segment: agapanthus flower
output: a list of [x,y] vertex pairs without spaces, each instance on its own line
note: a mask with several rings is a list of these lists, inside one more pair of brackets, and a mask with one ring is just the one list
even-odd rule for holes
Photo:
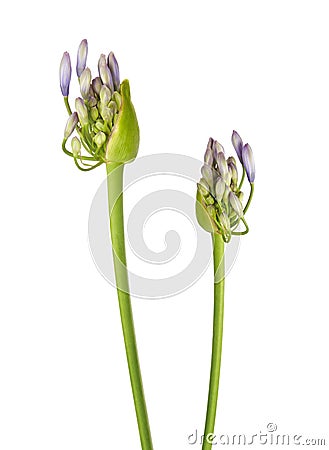
[[[197,216],[200,224],[208,231],[221,234],[225,242],[229,242],[233,234],[245,234],[249,230],[244,216],[249,206],[253,192],[253,184],[255,177],[255,168],[253,156],[251,148],[249,144],[243,145],[243,141],[237,132],[233,130],[232,139],[232,143],[236,151],[239,160],[242,164],[243,174],[239,183],[237,164],[235,159],[232,155],[226,159],[224,149],[220,143],[212,138],[209,139],[206,151],[204,157],[204,164],[201,169],[201,173],[202,177],[198,184],[197,201]],[[251,186],[251,193],[245,208],[242,204],[243,196],[242,187],[245,171]],[[241,221],[245,226],[245,230],[241,232],[237,230]]]
[[[114,162],[124,163],[133,160],[137,154],[139,143],[139,129],[136,114],[130,96],[130,89],[128,79],[120,83],[119,67],[113,52],[106,56],[101,53],[98,64],[98,76],[92,78],[91,70],[86,66],[88,50],[88,44],[85,38],[80,44],[77,54],[76,69],[80,86],[81,97],[75,98],[75,113],[72,113],[68,97],[71,78],[71,63],[69,54],[65,51],[60,66],[60,86],[71,121],[66,127],[62,147],[65,153],[73,157],[76,165],[82,170],[90,170],[103,163]],[[75,152],[70,152],[66,147],[66,142],[75,130],[76,134],[72,139]],[[77,139],[80,143],[80,147],[85,150],[86,154],[77,151],[78,146]],[[89,164],[93,161],[97,164]]]

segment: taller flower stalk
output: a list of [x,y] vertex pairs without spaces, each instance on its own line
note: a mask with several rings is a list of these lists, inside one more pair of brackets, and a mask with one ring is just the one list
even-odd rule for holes
[[[214,300],[213,323],[212,351],[208,398],[202,450],[211,450],[212,446],[217,407],[221,363],[223,332],[224,308],[225,260],[225,243],[229,243],[232,236],[243,235],[249,231],[245,216],[252,199],[254,190],[255,166],[252,150],[249,144],[243,145],[242,139],[237,132],[233,131],[232,142],[242,167],[242,175],[239,182],[236,160],[232,157],[226,159],[223,147],[210,137],[204,159],[204,164],[201,169],[202,177],[198,183],[196,209],[197,218],[200,224],[204,229],[212,234],[214,274]],[[242,188],[246,174],[250,185],[249,197],[244,207]],[[245,229],[238,229],[241,223]]]
[[[81,97],[75,99],[75,111],[72,112],[69,100],[69,90],[72,70],[70,56],[65,51],[60,66],[60,85],[66,108],[69,115],[65,129],[62,144],[62,148],[65,154],[72,157],[77,168],[82,171],[90,171],[104,163],[106,167],[108,191],[108,203],[114,267],[123,334],[134,402],[142,450],[153,450],[152,442],[139,362],[129,288],[126,258],[123,213],[123,180],[124,164],[133,161],[137,154],[139,145],[139,129],[135,110],[130,97],[130,89],[128,80],[124,80],[120,83],[119,67],[116,59],[112,51],[107,58],[103,53],[99,59],[98,67],[99,75],[92,79],[91,70],[86,67],[88,48],[88,41],[84,39],[80,44],[77,54],[76,70],[80,86]],[[71,150],[67,149],[67,142],[71,137]]]

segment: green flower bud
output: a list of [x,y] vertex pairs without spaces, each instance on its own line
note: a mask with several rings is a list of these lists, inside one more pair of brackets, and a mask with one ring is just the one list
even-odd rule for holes
[[92,107],[90,112],[92,120],[95,122],[97,119],[99,115],[99,113],[97,107]]
[[100,121],[97,121],[95,125],[99,132],[100,131],[106,131],[106,127],[104,123]]
[[100,113],[104,121],[105,121],[110,125],[111,125],[113,117],[113,110],[110,108],[106,106],[103,106],[100,111]]
[[229,194],[229,202],[233,210],[235,211],[239,218],[241,218],[243,215],[243,208],[241,203],[239,199],[235,194],[235,193],[231,191]]
[[76,158],[80,155],[81,149],[81,144],[80,140],[76,137],[73,137],[71,141],[72,152],[74,157]]
[[100,92],[100,100],[101,104],[107,106],[111,100],[112,94],[110,90],[106,85],[102,85]]
[[76,112],[75,112],[68,118],[64,132],[64,139],[68,139],[69,137],[73,132],[78,123],[78,116]]
[[101,131],[99,131],[94,137],[93,139],[96,144],[98,148],[102,147],[103,145],[106,141],[106,134]]
[[77,98],[75,101],[75,106],[79,119],[80,123],[82,127],[86,125],[88,125],[89,121],[88,116],[88,111],[86,106],[81,98]]
[[84,69],[80,77],[80,90],[82,97],[86,100],[88,100],[89,96],[90,87],[92,76],[91,77],[91,72],[89,68],[85,68],[87,69]]
[[230,221],[226,213],[224,212],[220,214],[219,219],[220,226],[221,230],[220,230],[223,237],[224,242],[229,242],[231,238],[231,234]]
[[117,162],[124,163],[133,160],[137,156],[139,144],[140,136],[138,123],[134,107],[131,101],[129,84],[128,80],[124,80],[120,86],[120,90],[122,102],[119,112],[118,117],[110,135],[106,148],[105,158],[109,162]]
[[112,97],[112,98],[115,102],[117,106],[117,109],[120,110],[121,104],[122,103],[121,96],[119,93],[120,92],[115,91]]

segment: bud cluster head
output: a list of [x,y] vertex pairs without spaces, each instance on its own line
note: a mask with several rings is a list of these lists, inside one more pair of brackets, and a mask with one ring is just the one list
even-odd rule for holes
[[[208,231],[221,234],[225,242],[229,242],[233,231],[239,222],[244,216],[244,212],[242,203],[243,193],[240,186],[237,166],[235,158],[231,156],[226,159],[224,149],[220,143],[210,137],[204,157],[204,163],[201,169],[201,173],[202,177],[198,183],[197,200],[197,214],[200,225]],[[253,183],[255,176],[255,168],[252,151],[248,144],[244,145],[241,138],[237,132],[233,131],[232,138],[232,142],[237,154],[238,158],[247,174],[249,182]]]
[[[81,97],[75,99],[75,111],[65,129],[64,138],[64,144],[75,128],[84,147],[95,161],[106,162],[128,162],[135,158],[138,150],[139,142],[139,129],[135,111],[130,98],[129,80],[120,81],[119,65],[112,51],[108,56],[101,54],[98,63],[98,74],[93,79],[91,71],[87,66],[88,44],[86,38],[80,42],[77,54],[76,70],[80,86]],[[63,95],[68,103],[69,86],[71,79],[71,63],[69,54],[65,51],[60,66],[60,85]],[[76,141],[74,142],[75,150],[77,147]],[[79,154],[76,150],[73,156]]]

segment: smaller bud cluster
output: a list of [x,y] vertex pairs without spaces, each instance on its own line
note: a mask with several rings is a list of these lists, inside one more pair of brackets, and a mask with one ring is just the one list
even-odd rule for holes
[[[81,97],[75,99],[75,112],[72,113],[68,100],[72,69],[70,55],[65,51],[60,66],[60,86],[67,109],[70,115],[64,131],[63,148],[64,152],[74,157],[76,164],[83,170],[90,170],[106,161],[106,147],[119,114],[122,101],[122,96],[120,90],[120,80],[119,67],[116,59],[112,51],[107,57],[101,53],[98,64],[98,76],[93,78],[90,70],[86,65],[88,50],[87,40],[85,38],[80,44],[77,54],[76,72],[79,80]],[[73,137],[71,142],[72,152],[68,151],[65,146],[67,141],[75,130],[78,136]],[[81,146],[90,154],[87,156],[81,156]],[[84,161],[96,161],[96,165],[89,165]]]
[[[232,143],[236,151],[239,160],[242,165],[243,173],[239,183],[237,164],[235,158],[231,156],[226,159],[224,149],[219,142],[210,137],[204,157],[204,164],[201,169],[202,177],[198,184],[198,198],[212,224],[212,230],[222,235],[224,241],[229,242],[231,238],[232,234],[245,234],[249,230],[244,216],[249,206],[253,192],[253,185],[255,177],[255,167],[252,150],[248,143],[243,145],[242,139],[236,131],[233,131],[232,138]],[[251,188],[250,196],[245,207],[243,207],[243,192],[241,190],[244,178],[246,172]],[[242,232],[235,231],[239,225],[240,221],[244,223],[246,230]]]

